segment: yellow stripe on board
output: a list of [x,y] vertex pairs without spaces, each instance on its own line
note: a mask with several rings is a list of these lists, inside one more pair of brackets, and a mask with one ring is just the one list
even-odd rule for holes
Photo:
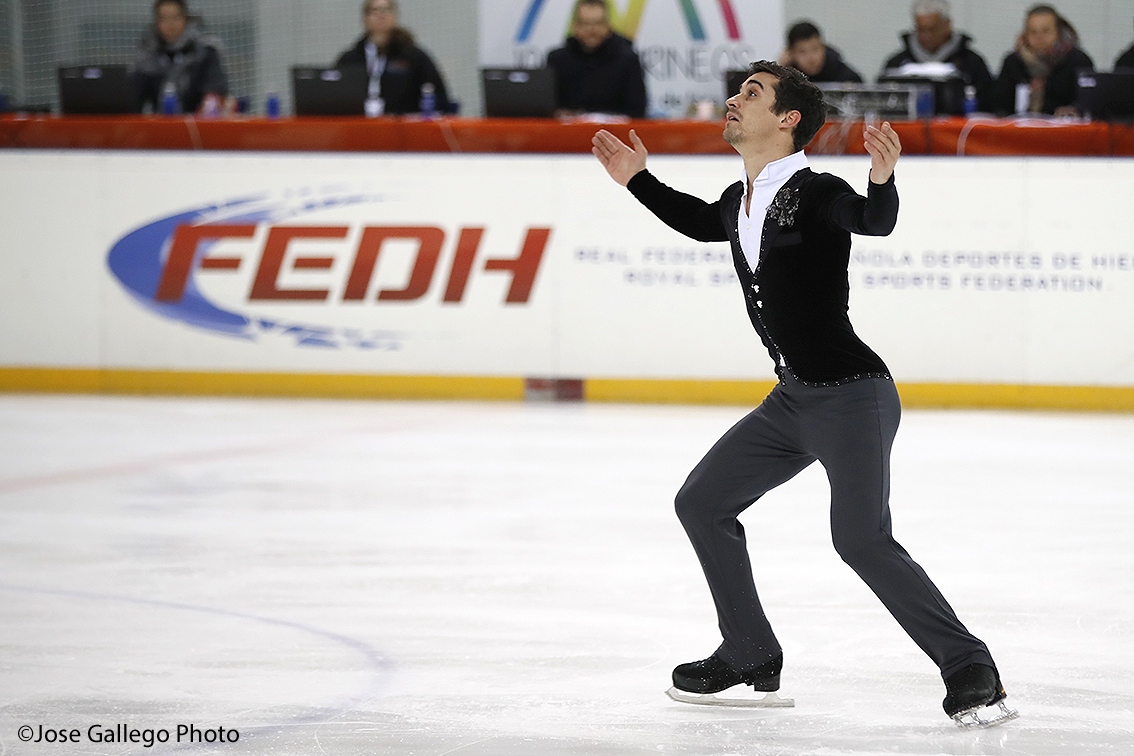
[[[515,377],[309,374],[29,368],[0,368],[0,392],[24,392],[296,397],[408,399],[522,400],[525,394],[525,378]],[[898,383],[904,408],[947,408],[1030,409],[1134,412],[1134,387],[1046,386],[982,384]],[[775,384],[771,381],[694,380],[678,379],[603,379],[585,379],[584,395],[587,401],[641,403],[757,405]]]
[[673,379],[586,379],[584,387],[584,396],[587,401],[695,404],[724,404],[757,406],[775,385],[775,381],[682,380]]
[[261,396],[286,397],[522,400],[524,394],[524,381],[520,378],[456,376],[301,374],[199,372],[124,370],[8,368],[0,370],[0,391],[19,392]]

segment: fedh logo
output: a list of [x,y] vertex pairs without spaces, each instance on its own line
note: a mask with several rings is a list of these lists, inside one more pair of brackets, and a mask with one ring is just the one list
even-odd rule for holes
[[[464,301],[471,277],[484,273],[503,274],[511,278],[502,305],[528,304],[552,229],[527,228],[515,257],[490,257],[477,264],[486,227],[462,226],[455,235],[450,263],[439,266],[448,236],[440,226],[376,225],[355,222],[300,225],[294,219],[326,211],[336,211],[386,201],[381,195],[338,190],[302,191],[277,199],[268,196],[246,197],[188,210],[151,222],[126,234],[111,247],[107,263],[114,276],[139,303],[158,314],[200,328],[253,341],[270,334],[292,337],[297,345],[373,349],[400,349],[406,335],[398,332],[302,322],[252,312],[262,306],[303,303],[325,306],[329,312],[342,303],[377,305],[421,301],[427,296],[440,268],[444,283],[439,302],[456,306]],[[199,277],[241,272],[255,271],[238,306],[219,304],[205,296]],[[405,280],[396,286],[374,284],[385,247],[395,244],[415,250]],[[305,272],[322,272],[325,277],[336,266],[347,273],[333,284],[299,286],[287,280]],[[305,240],[323,240],[331,251],[316,256],[289,250],[291,244]],[[263,239],[251,252],[214,251],[229,241]],[[342,257],[349,260],[349,265],[336,265]]]

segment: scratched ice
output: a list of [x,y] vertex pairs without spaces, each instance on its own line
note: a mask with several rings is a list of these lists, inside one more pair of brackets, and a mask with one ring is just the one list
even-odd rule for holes
[[[765,604],[786,650],[784,692],[798,701],[793,710],[712,710],[674,704],[663,696],[672,666],[710,653],[717,637],[709,595],[670,504],[686,472],[743,409],[630,406],[217,400],[2,396],[0,408],[0,754],[149,754],[176,751],[176,744],[90,742],[89,727],[237,729],[238,743],[193,745],[189,752],[228,754],[721,754],[1127,754],[1134,737],[1134,416],[907,411],[894,451],[895,534],[932,575],[968,626],[991,645],[1021,719],[996,731],[958,732],[939,710],[942,688],[936,672],[829,546],[823,471],[815,466],[749,509],[744,519]],[[18,740],[24,725],[82,734],[66,747]]]

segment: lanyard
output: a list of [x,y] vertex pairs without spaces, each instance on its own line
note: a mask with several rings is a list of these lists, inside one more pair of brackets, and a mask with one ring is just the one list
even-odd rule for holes
[[372,42],[368,42],[365,46],[365,51],[367,62],[367,69],[370,77],[368,93],[371,98],[378,98],[381,94],[381,78],[385,70],[387,63],[387,56],[379,54],[376,45]]

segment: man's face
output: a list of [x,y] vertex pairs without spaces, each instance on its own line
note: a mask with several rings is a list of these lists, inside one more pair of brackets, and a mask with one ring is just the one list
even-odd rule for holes
[[740,92],[726,100],[727,112],[723,136],[726,142],[736,148],[747,142],[762,143],[770,140],[780,133],[783,119],[787,114],[777,114],[773,112],[778,81],[777,77],[769,73],[761,72],[748,78],[742,86]]
[[155,24],[159,34],[166,43],[174,43],[184,34],[187,24],[187,18],[179,5],[175,3],[164,3],[156,7],[154,15]]
[[368,35],[372,37],[386,38],[393,29],[397,26],[398,20],[397,12],[393,4],[387,0],[372,0],[367,5],[363,20]]
[[917,41],[922,48],[931,53],[935,53],[951,38],[953,31],[951,20],[936,13],[915,15],[915,25]]
[[1026,21],[1025,32],[1025,40],[1028,48],[1033,52],[1039,55],[1047,55],[1052,52],[1057,41],[1059,34],[1057,21],[1055,15],[1040,12],[1029,16]]
[[826,60],[826,47],[821,38],[817,36],[812,38],[798,41],[789,48],[789,54],[793,66],[809,77],[814,77],[822,71]]
[[572,32],[586,50],[593,50],[603,43],[612,33],[605,8],[601,6],[587,4],[578,7],[573,21]]

